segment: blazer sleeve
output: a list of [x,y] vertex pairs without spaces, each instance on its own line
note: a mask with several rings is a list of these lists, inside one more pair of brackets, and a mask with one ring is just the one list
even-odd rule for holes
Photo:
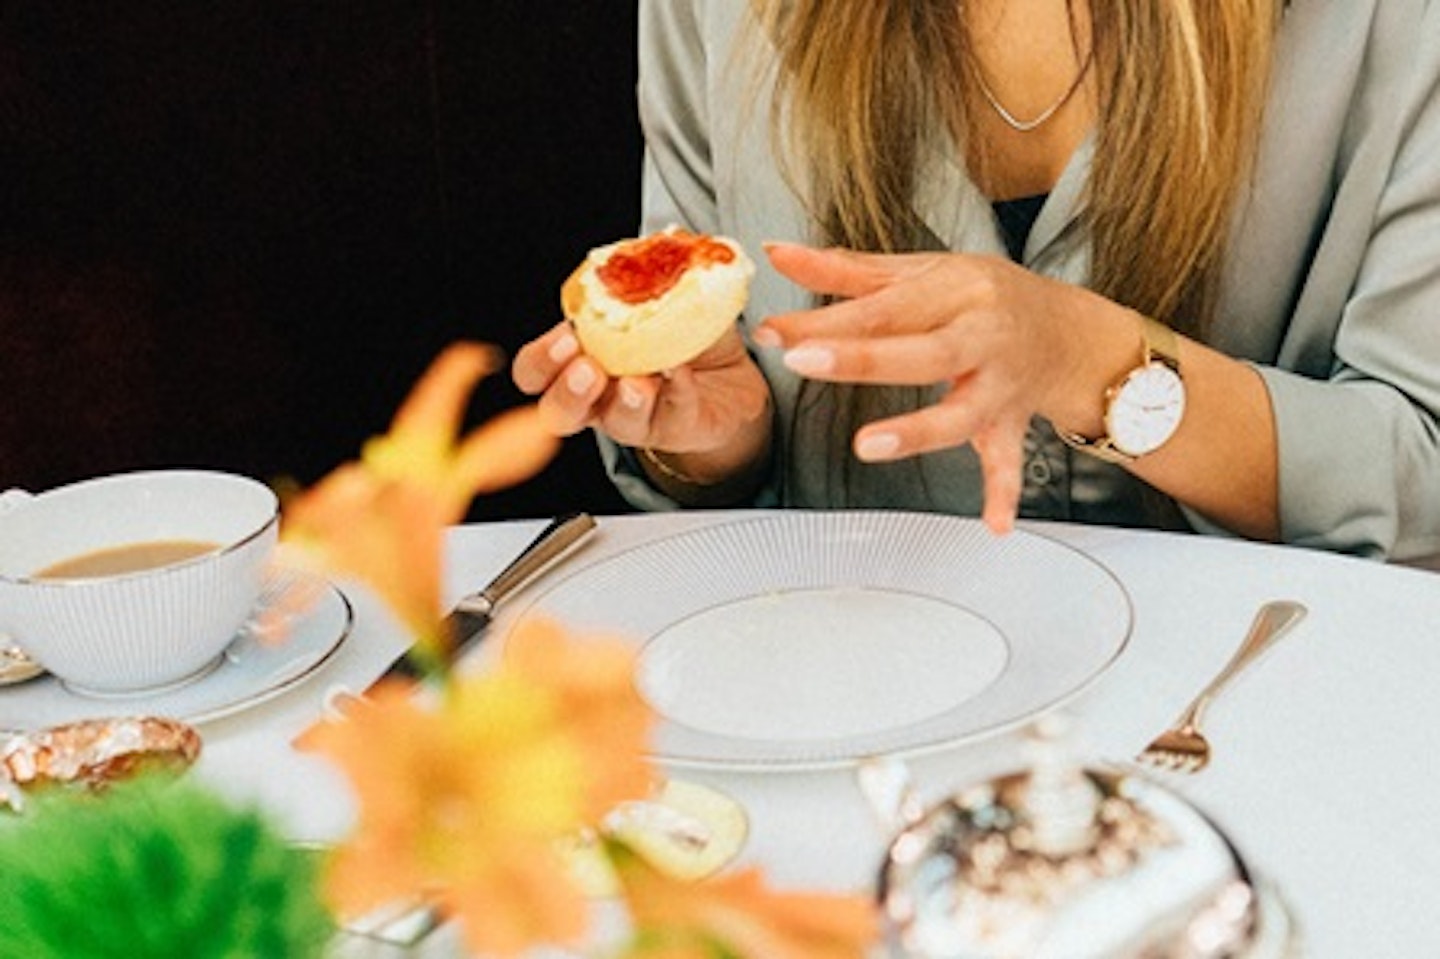
[[1401,560],[1440,552],[1440,5],[1428,3],[1402,68],[1385,71],[1385,82],[1357,99],[1358,106],[1390,99],[1393,135],[1359,145],[1350,166],[1357,171],[1378,158],[1385,171],[1374,199],[1360,202],[1340,183],[1327,232],[1320,240],[1317,263],[1326,263],[1327,243],[1339,248],[1353,243],[1353,283],[1341,307],[1328,370],[1300,372],[1323,352],[1306,339],[1303,295],[1279,368],[1263,368],[1278,427],[1282,537],[1288,542]]

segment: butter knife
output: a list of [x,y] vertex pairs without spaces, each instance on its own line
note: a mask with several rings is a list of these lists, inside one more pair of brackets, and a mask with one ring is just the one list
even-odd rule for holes
[[[460,598],[445,619],[442,628],[450,635],[449,657],[452,664],[481,641],[501,601],[546,569],[597,527],[592,515],[583,512],[563,515],[556,518],[531,541],[511,563],[483,588]],[[422,672],[409,655],[403,654],[375,681],[397,678],[416,680],[422,678]]]
[[[500,603],[510,594],[533,579],[577,545],[596,528],[596,521],[590,514],[581,512],[561,515],[548,524],[497,576],[481,589],[461,597],[444,620],[443,627],[449,631],[451,642],[449,659],[453,663],[482,641]],[[398,679],[415,682],[421,678],[422,672],[408,654],[408,648],[376,680],[366,687],[366,692],[382,681]],[[342,711],[358,697],[348,690],[336,689],[326,696],[326,711]]]

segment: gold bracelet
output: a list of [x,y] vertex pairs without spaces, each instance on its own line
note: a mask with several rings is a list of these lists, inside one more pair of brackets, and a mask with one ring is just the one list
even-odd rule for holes
[[668,461],[661,452],[647,447],[636,448],[636,455],[647,478],[655,488],[685,506],[695,508],[720,508],[729,507],[753,497],[763,481],[769,458],[742,469],[739,473],[709,481],[699,479]]
[[650,447],[644,447],[639,450],[639,455],[642,460],[652,466],[660,474],[666,478],[680,484],[695,487],[703,487],[715,485],[697,479],[672,465],[661,457],[660,453]]

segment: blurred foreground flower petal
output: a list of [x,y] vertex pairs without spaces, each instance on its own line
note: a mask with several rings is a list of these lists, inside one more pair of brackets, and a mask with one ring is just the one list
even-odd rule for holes
[[657,773],[648,758],[655,715],[638,693],[633,681],[637,653],[634,644],[618,638],[589,637],[572,640],[560,624],[532,618],[507,637],[505,665],[531,683],[546,690],[560,702],[560,718],[569,737],[579,744],[587,785],[585,819],[592,826],[620,803],[649,796],[656,785]]
[[501,413],[459,439],[466,402],[478,381],[499,369],[500,353],[482,344],[459,343],[448,346],[424,373],[393,418],[389,432],[366,443],[361,460],[378,477],[426,485],[450,507],[456,521],[462,517],[472,497],[518,484],[543,468],[558,450],[558,440],[540,427],[535,407],[522,407]]
[[359,800],[358,830],[337,852],[327,879],[327,896],[342,915],[356,915],[386,903],[420,894],[432,896],[444,913],[460,919],[469,948],[485,955],[511,956],[537,944],[576,944],[586,934],[589,906],[560,853],[560,840],[590,826],[616,799],[637,798],[647,792],[651,779],[643,756],[652,720],[631,687],[632,650],[618,641],[575,641],[549,625],[516,635],[527,652],[475,676],[452,676],[436,698],[418,698],[403,685],[381,686],[343,718],[312,728],[302,746],[325,755],[343,769]]
[[606,844],[630,910],[635,936],[619,959],[865,959],[879,940],[879,919],[873,902],[868,896],[781,892],[767,888],[760,870],[748,869],[701,882],[689,882],[667,876],[621,842],[611,839]]
[[535,407],[513,408],[459,438],[467,401],[477,382],[497,369],[497,352],[481,344],[457,343],[444,350],[421,377],[394,418],[389,432],[366,443],[359,461],[342,465],[313,487],[285,504],[282,534],[286,543],[299,549],[317,568],[363,580],[380,595],[415,637],[422,667],[442,662],[448,638],[442,635],[440,612],[441,567],[445,529],[463,519],[474,496],[520,482],[542,469],[557,452],[560,442],[541,427]]

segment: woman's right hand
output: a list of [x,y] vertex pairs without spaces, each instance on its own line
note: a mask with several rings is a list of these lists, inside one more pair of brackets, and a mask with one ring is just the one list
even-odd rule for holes
[[660,374],[611,378],[595,361],[583,354],[570,324],[564,321],[522,347],[515,357],[511,374],[517,386],[528,395],[538,396],[543,421],[556,435],[567,436],[592,427],[625,446],[664,452],[677,469],[703,483],[719,483],[752,469],[769,454],[771,424],[769,387],[735,327],[692,362]]

